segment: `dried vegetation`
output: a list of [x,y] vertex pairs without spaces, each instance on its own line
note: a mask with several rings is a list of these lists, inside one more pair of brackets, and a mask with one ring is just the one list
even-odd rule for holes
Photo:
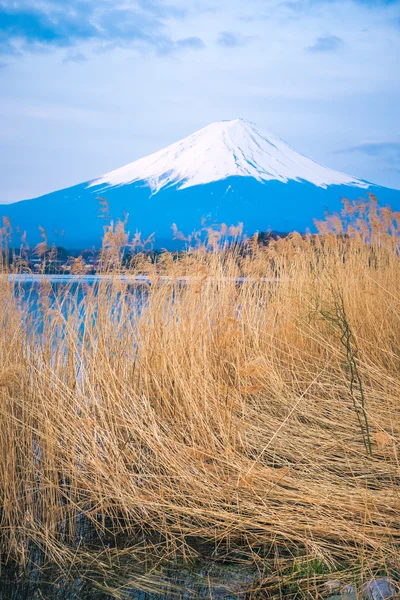
[[[21,298],[4,274],[0,280],[0,548],[4,560],[11,558],[23,564],[32,544],[44,550],[49,559],[62,564],[87,558],[86,544],[76,546],[83,518],[101,538],[117,537],[157,555],[192,557],[200,543],[206,548],[244,549],[243,560],[259,568],[261,586],[276,583],[291,563],[317,561],[324,573],[341,568],[389,569],[398,560],[400,544],[400,310],[399,215],[378,207],[373,197],[366,203],[347,203],[342,215],[319,224],[320,236],[294,234],[261,247],[255,239],[225,248],[213,231],[213,251],[202,245],[177,257],[166,252],[156,260],[137,254],[124,274],[148,274],[154,284],[136,287],[118,277],[123,268],[120,242],[128,243],[123,223],[106,230],[104,256],[112,278],[82,292],[77,287],[42,285],[37,295]],[[169,275],[171,280],[157,286],[160,275]],[[310,571],[306,568],[301,580],[310,581]],[[109,555],[125,552],[118,544]],[[189,276],[185,284],[176,281],[180,276]],[[238,285],[236,277],[248,278]]]

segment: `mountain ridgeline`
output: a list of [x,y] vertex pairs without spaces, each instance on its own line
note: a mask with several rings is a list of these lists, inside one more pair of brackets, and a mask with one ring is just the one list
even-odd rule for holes
[[298,231],[315,230],[314,219],[322,219],[326,213],[340,211],[343,197],[353,200],[372,192],[382,204],[388,204],[395,210],[400,210],[400,191],[381,187],[324,167],[294,151],[291,147],[275,136],[262,133],[253,124],[240,120],[216,122],[186,138],[162,150],[109,173],[100,178],[29,200],[8,204],[0,204],[0,217],[8,216],[13,226],[12,244],[18,246],[18,236],[25,232],[28,243],[34,244],[41,240],[39,226],[45,229],[50,242],[60,243],[70,249],[100,246],[105,221],[100,218],[99,197],[106,198],[110,219],[123,219],[128,214],[128,231],[141,231],[143,239],[155,232],[155,248],[175,248],[171,226],[175,223],[180,230],[188,234],[201,228],[202,223],[244,224],[244,233],[251,234],[261,230]]

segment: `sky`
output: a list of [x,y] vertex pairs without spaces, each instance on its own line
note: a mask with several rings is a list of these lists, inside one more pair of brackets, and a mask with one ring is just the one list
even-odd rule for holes
[[217,120],[244,118],[286,140],[295,150],[327,166],[379,184],[400,189],[400,0],[0,0],[0,202],[12,202],[36,196],[88,180],[160,149]]

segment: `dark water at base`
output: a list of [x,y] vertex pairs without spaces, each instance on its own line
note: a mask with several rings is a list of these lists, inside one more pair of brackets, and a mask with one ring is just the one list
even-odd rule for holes
[[[116,598],[136,600],[187,600],[194,599],[237,600],[246,598],[246,591],[255,580],[255,573],[236,565],[214,565],[209,561],[196,561],[192,566],[159,569],[156,574],[148,574],[149,586],[144,581],[139,590],[133,582],[141,577],[133,565],[132,571],[126,566],[110,581],[103,579],[95,572],[66,577],[58,573],[56,569],[33,569],[29,574],[17,568],[7,567],[2,568],[0,582],[0,600],[112,600]],[[157,589],[157,592],[142,591],[144,589]],[[147,578],[143,573],[143,580]]]

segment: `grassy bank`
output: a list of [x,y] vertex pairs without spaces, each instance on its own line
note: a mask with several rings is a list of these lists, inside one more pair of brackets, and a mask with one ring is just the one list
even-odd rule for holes
[[[210,557],[217,547],[221,553],[242,549],[241,561],[256,566],[261,588],[279,591],[294,580],[313,598],[332,571],[374,574],[394,567],[399,554],[400,317],[399,216],[377,208],[373,200],[368,205],[348,206],[342,219],[332,218],[321,226],[321,236],[293,235],[264,247],[251,240],[246,247],[219,248],[213,238],[214,251],[201,247],[176,259],[166,252],[157,262],[137,257],[129,272],[152,275],[191,276],[187,284],[150,285],[135,296],[118,278],[80,294],[60,287],[54,300],[50,286],[42,284],[34,309],[19,298],[5,276],[0,281],[0,545],[2,557],[26,563],[32,543],[60,565],[87,564],[90,551],[78,542],[83,517],[102,538],[124,539],[148,556],[189,559],[201,550]],[[105,258],[118,269],[121,229],[106,236]],[[109,565],[125,551],[116,543],[109,550]],[[233,279],[247,276],[249,280],[239,285]]]

